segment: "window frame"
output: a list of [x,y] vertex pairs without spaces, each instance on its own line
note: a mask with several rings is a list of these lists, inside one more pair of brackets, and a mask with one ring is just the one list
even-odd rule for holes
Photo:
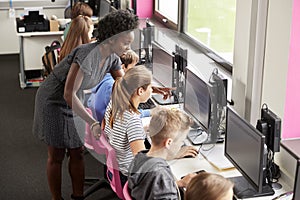
[[179,32],[183,35],[185,40],[189,43],[194,46],[205,55],[213,60],[225,70],[231,74],[232,74],[233,68],[233,63],[231,63],[219,55],[219,54],[203,44],[198,40],[197,40],[190,35],[186,33],[184,29],[186,25],[186,23],[184,19],[186,18],[185,13],[187,13],[187,1],[182,0],[178,0],[178,15],[177,24],[176,24],[163,15],[158,11],[156,9],[157,5],[156,5],[158,0],[154,0],[153,13],[153,19],[165,27]]

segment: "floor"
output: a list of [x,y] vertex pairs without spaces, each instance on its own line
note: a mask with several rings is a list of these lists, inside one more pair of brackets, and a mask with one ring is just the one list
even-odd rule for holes
[[[47,151],[46,147],[43,143],[33,136],[32,131],[32,127],[34,106],[35,94],[38,88],[26,88],[21,90],[18,77],[19,71],[19,55],[0,55],[0,89],[1,93],[0,102],[0,132],[1,136],[0,143],[0,183],[1,187],[0,192],[0,200],[19,200],[23,199],[30,200],[41,200],[52,199],[48,187],[46,175],[46,171]],[[103,177],[103,167],[94,156],[88,153],[85,155],[86,169],[86,176],[99,177]],[[113,200],[118,199],[110,188],[103,188],[85,199],[89,200]],[[64,200],[70,199],[71,189],[70,179],[68,175],[67,160],[66,158],[63,167],[63,172],[62,189]]]

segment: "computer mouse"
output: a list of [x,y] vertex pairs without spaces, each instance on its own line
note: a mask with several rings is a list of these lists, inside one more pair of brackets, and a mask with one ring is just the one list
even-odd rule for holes
[[208,138],[208,134],[206,132],[202,131],[201,134],[200,134],[193,139],[192,143],[197,145],[198,144],[203,144]]

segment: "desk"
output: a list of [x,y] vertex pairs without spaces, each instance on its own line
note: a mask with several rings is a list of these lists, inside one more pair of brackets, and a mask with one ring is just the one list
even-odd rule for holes
[[42,63],[42,57],[45,52],[45,46],[49,45],[55,40],[62,42],[61,36],[63,36],[63,31],[58,31],[56,32],[35,32],[17,33],[18,38],[19,36],[20,52],[20,74],[19,72],[20,87],[23,88],[31,86],[26,84],[26,78],[25,71],[34,70],[38,70],[43,71],[44,67]]
[[[226,178],[230,177],[241,176],[241,175],[237,169],[219,170],[212,165],[200,154],[195,158],[186,158],[168,161],[172,171],[177,179],[179,179],[183,176],[189,173],[195,172],[200,170],[203,169],[208,172],[220,174]],[[262,200],[271,200],[275,197],[279,195],[288,191],[291,191],[292,189],[280,179],[279,182],[282,186],[282,188],[278,190],[275,190],[275,194],[272,196],[260,197],[254,198],[250,198],[247,200],[255,200],[253,199]],[[219,145],[223,145],[224,147],[224,144],[216,144]],[[199,148],[199,145],[194,147]]]
[[281,142],[281,146],[285,149],[298,160],[300,159],[300,138],[296,139],[292,139],[282,140]]

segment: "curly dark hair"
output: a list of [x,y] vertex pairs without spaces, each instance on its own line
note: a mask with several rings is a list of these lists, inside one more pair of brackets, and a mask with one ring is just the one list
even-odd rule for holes
[[122,32],[136,29],[138,27],[139,21],[138,17],[134,14],[129,12],[130,11],[120,9],[120,10],[113,11],[108,14],[101,19],[98,24],[98,35],[97,39],[100,43],[107,39],[117,34],[122,33]]

